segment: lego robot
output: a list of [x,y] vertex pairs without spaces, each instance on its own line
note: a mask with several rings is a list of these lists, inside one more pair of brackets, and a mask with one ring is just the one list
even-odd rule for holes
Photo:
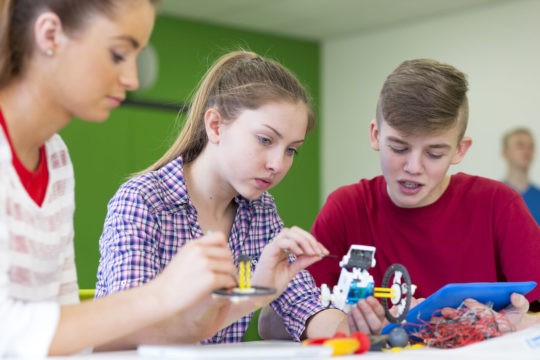
[[[394,264],[389,267],[383,276],[382,287],[375,287],[373,278],[366,269],[376,265],[375,254],[375,247],[360,245],[352,245],[348,252],[342,259],[339,264],[342,269],[339,277],[338,284],[334,286],[332,293],[326,284],[321,285],[321,301],[323,306],[327,307],[331,304],[337,308],[347,313],[350,311],[350,307],[362,299],[372,296],[381,298],[386,317],[391,323],[400,323],[405,319],[410,308],[412,295],[414,294],[415,286],[411,284],[411,279],[405,267],[400,264]],[[397,309],[397,315],[392,314],[390,310],[395,305]]]

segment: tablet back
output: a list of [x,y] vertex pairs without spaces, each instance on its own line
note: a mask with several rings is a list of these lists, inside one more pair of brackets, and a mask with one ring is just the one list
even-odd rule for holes
[[445,307],[450,307],[457,308],[466,298],[472,298],[483,304],[490,304],[495,311],[500,310],[510,304],[510,297],[512,293],[526,294],[536,286],[536,282],[530,281],[526,282],[489,282],[467,283],[459,283],[447,284],[441,288],[415,307],[411,308],[405,320],[405,324],[389,324],[383,328],[382,334],[387,334],[394,328],[402,325],[409,334],[418,331],[422,326],[423,322],[429,322],[434,313]]

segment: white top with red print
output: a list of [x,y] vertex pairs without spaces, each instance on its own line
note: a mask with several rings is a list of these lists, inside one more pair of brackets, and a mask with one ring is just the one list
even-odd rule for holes
[[48,185],[43,203],[40,207],[31,198],[21,183],[16,171],[12,164],[12,154],[5,132],[0,127],[0,358],[4,356],[45,356],[56,329],[59,317],[59,305],[79,302],[73,243],[74,179],[72,164],[66,147],[59,135],[54,135],[45,143],[49,177]]

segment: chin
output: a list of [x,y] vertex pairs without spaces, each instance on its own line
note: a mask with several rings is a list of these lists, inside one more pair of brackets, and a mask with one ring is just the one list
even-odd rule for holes
[[239,193],[241,196],[251,201],[260,198],[264,192],[259,192],[261,191],[253,192],[254,191],[250,192]]
[[396,197],[398,198],[391,198],[395,205],[401,208],[414,208],[422,206],[420,205],[423,199],[418,199],[418,200],[406,197],[400,196]]
[[98,114],[94,113],[95,114],[75,114],[74,118],[75,117],[83,120],[89,122],[101,123],[106,121],[109,118],[110,112],[107,111],[106,113],[102,113]]

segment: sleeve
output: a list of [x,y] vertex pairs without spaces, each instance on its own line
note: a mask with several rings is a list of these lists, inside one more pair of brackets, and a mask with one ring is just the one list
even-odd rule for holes
[[[514,194],[510,202],[506,201],[506,206],[500,206],[501,211],[494,213],[495,235],[497,243],[499,261],[501,265],[501,270],[506,281],[534,281],[540,284],[540,228],[528,210],[522,198],[518,194]],[[540,286],[538,286],[526,295],[529,301],[535,301],[540,299]]]
[[271,305],[274,310],[283,320],[286,329],[295,341],[300,341],[301,335],[304,333],[307,320],[317,313],[325,309],[321,304],[319,300],[320,292],[315,283],[312,277],[308,271],[304,270],[296,275],[287,288]]
[[98,271],[95,298],[100,297],[144,284],[157,276],[160,271],[160,260],[157,242],[159,224],[137,188],[126,182],[109,202],[103,232],[99,240],[101,256]]
[[342,191],[338,190],[330,195],[317,216],[311,230],[312,235],[329,250],[330,253],[337,257],[326,257],[313,264],[307,269],[313,277],[317,285],[327,284],[331,288],[337,284],[341,270],[339,263],[343,255],[347,253],[349,246],[347,231],[347,221],[350,217],[350,211],[347,211],[347,205],[343,202],[344,197]]
[[[60,308],[58,304],[53,302],[48,302],[30,303],[12,300],[7,296],[5,286],[5,281],[0,278],[0,357],[11,357],[42,358],[46,356],[51,342],[56,330],[60,315]],[[5,278],[5,273],[4,271],[1,278]]]

